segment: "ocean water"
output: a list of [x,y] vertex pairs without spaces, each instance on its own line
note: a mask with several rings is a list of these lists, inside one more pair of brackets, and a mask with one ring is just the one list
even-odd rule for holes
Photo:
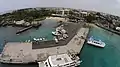
[[[117,35],[108,31],[104,30],[100,28],[92,28],[89,34],[89,36],[94,36],[96,38],[100,39],[106,43],[106,44],[105,48],[99,48],[89,45],[87,45],[86,42],[81,52],[80,57],[83,62],[81,63],[80,67],[120,67],[120,36]],[[6,40],[15,42],[28,40],[28,39],[36,37],[43,37],[43,36],[47,38],[49,40],[53,39],[53,36],[51,35],[51,31],[56,30],[53,27],[57,25],[54,20],[45,20],[45,22],[38,30],[34,29],[29,30],[19,35],[19,36],[14,33],[20,28],[6,27],[8,28],[0,28],[0,45],[4,41],[5,38]],[[38,65],[16,65],[4,64],[0,64],[0,67],[38,67]],[[0,46],[1,49],[4,47],[1,45]]]
[[95,37],[96,38],[100,39],[106,43],[106,46],[104,48],[100,48],[90,45],[89,45],[85,43],[85,44],[81,52],[80,57],[83,62],[81,63],[80,67],[120,67],[120,36],[105,30],[100,28],[91,28],[91,30],[88,37],[91,36]]
[[43,37],[47,39],[48,40],[53,40],[53,37],[51,32],[55,30],[55,28],[54,27],[58,24],[56,22],[58,21],[52,20],[44,20],[42,24],[42,26],[41,26],[37,29],[31,29],[24,32],[19,35],[16,35],[16,31],[20,30],[18,29],[23,29],[19,27],[10,27],[12,26],[6,27],[0,27],[0,52],[1,52],[4,46],[4,44],[3,46],[4,40],[5,40],[9,42],[25,42],[27,40],[33,40],[33,38],[38,38]]
[[[27,40],[32,40],[34,38],[44,37],[48,40],[53,40],[53,36],[51,32],[55,30],[54,26],[55,27],[59,24],[55,23],[58,21],[52,20],[46,20],[42,21],[45,22],[41,24],[43,25],[41,26],[37,29],[31,29],[24,32],[19,35],[16,35],[16,31],[22,28],[18,27],[0,27],[0,52],[1,52],[4,46],[3,47],[4,40],[8,41],[9,42],[25,42]],[[36,64],[31,65],[33,64],[30,65],[18,65],[4,64],[0,64],[0,67],[38,67],[38,65]]]

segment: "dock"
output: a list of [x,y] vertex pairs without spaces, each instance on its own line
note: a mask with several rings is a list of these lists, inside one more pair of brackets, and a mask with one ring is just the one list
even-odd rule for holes
[[[45,41],[41,42],[35,42],[37,41],[33,42],[32,43],[32,49],[36,49],[47,48],[58,46],[63,46],[67,44],[76,34],[78,30],[79,30],[82,25],[83,24],[78,24],[74,23],[76,24],[72,23],[63,23],[62,26],[63,24],[64,28],[67,32],[69,37],[67,39],[63,40],[59,40],[59,43],[56,43],[55,40],[47,41],[43,42]],[[52,33],[51,32],[51,34],[52,34]]]
[[38,28],[41,24],[37,24],[39,25],[35,25],[29,26],[18,31],[15,33],[17,34],[21,33],[30,29],[34,27],[34,28]]
[[7,43],[4,48],[1,55],[0,61],[3,63],[7,63],[20,64],[25,64],[33,62],[37,62],[46,60],[48,57],[49,56],[51,55],[62,54],[70,52],[72,53],[72,52],[76,54],[79,54],[82,48],[84,43],[89,31],[89,28],[79,28],[74,36],[69,40],[67,44],[58,46],[47,47],[41,48],[33,49],[33,44],[31,43],[22,43],[18,42],[14,43],[16,42]]
[[32,28],[34,26],[30,26],[25,28],[24,28],[16,32],[16,34],[22,33],[23,32],[27,30]]
[[13,63],[17,64],[24,63],[33,62],[34,60],[32,58],[31,52],[32,52],[31,48],[30,44],[31,45],[30,43],[21,43],[15,42],[17,43],[13,42],[15,43],[8,43],[4,46],[6,47],[4,48],[2,53],[1,54],[1,60],[0,58],[1,62],[8,63]]

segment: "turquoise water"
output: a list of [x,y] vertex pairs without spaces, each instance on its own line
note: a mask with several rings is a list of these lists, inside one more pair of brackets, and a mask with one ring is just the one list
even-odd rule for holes
[[[89,45],[85,44],[80,55],[81,60],[83,61],[80,66],[81,67],[120,67],[120,36],[117,35],[107,31],[100,28],[92,28],[89,34],[89,36],[94,36],[96,38],[100,39],[106,43],[106,44],[105,48],[99,48]],[[53,38],[52,33],[51,35],[51,31],[56,30],[53,27],[57,25],[56,22],[57,21],[51,20],[45,20],[41,27],[38,30],[34,29],[29,30],[19,35],[16,35],[15,32],[19,29],[21,28],[6,27],[5,29],[5,27],[1,27],[0,29],[0,49],[4,48],[3,47],[1,44],[2,42],[3,44],[4,39],[8,40],[9,41],[13,41],[17,42],[19,41],[23,41],[34,38],[35,37],[45,37],[49,40],[52,40]],[[4,64],[0,64],[0,67],[39,67],[36,65],[12,65]]]
[[25,42],[27,40],[33,40],[33,38],[38,38],[43,37],[47,39],[48,40],[53,40],[53,37],[51,32],[55,30],[55,28],[53,27],[57,26],[57,22],[56,24],[57,21],[53,20],[44,20],[42,24],[42,26],[41,26],[37,29],[31,29],[24,32],[19,35],[16,35],[16,31],[17,31],[22,28],[18,27],[0,27],[0,53],[2,51],[3,47],[4,40],[8,41],[9,42]]
[[81,63],[80,67],[120,67],[120,36],[117,35],[113,33],[107,31],[100,28],[92,28],[89,34],[89,36],[92,36],[97,38],[100,39],[106,43],[106,44],[105,48],[98,48],[91,45],[89,45],[85,43],[85,44],[81,52],[80,57],[83,62]]
[[[53,27],[57,26],[57,22],[56,24],[57,21],[53,20],[44,20],[44,23],[41,24],[43,25],[38,28],[40,29],[31,29],[22,33],[19,35],[17,35],[15,34],[17,30],[22,29],[18,27],[0,27],[0,53],[2,51],[3,47],[2,42],[3,44],[4,40],[7,40],[9,42],[18,42],[22,41],[23,42],[27,40],[32,40],[35,36],[35,38],[40,37],[44,37],[48,40],[53,40],[53,37],[51,32],[55,30],[55,28]],[[38,67],[38,65],[37,64],[33,65],[17,65],[5,64],[1,64],[0,62],[0,67]]]

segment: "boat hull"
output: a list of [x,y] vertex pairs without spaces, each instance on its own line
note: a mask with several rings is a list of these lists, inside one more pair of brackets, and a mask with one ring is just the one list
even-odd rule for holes
[[92,45],[96,47],[103,48],[105,47],[103,46],[95,45],[91,43],[89,43],[87,42],[88,45]]
[[106,44],[100,40],[97,40],[92,37],[92,36],[87,40],[87,44],[92,45],[97,47],[104,48]]

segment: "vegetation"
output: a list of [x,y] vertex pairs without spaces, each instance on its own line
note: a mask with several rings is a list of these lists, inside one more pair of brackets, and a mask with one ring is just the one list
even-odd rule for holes
[[28,22],[33,21],[35,19],[42,18],[46,16],[50,16],[52,13],[53,12],[55,11],[48,10],[44,8],[38,9],[40,10],[33,8],[29,8],[27,9],[22,9],[14,11],[11,13],[5,13],[7,14],[0,15],[0,21],[4,20],[5,21],[12,21],[16,20],[14,21],[24,20]]
[[96,17],[92,14],[87,15],[89,16],[85,16],[85,18],[87,22],[92,23],[92,21],[96,19]]

